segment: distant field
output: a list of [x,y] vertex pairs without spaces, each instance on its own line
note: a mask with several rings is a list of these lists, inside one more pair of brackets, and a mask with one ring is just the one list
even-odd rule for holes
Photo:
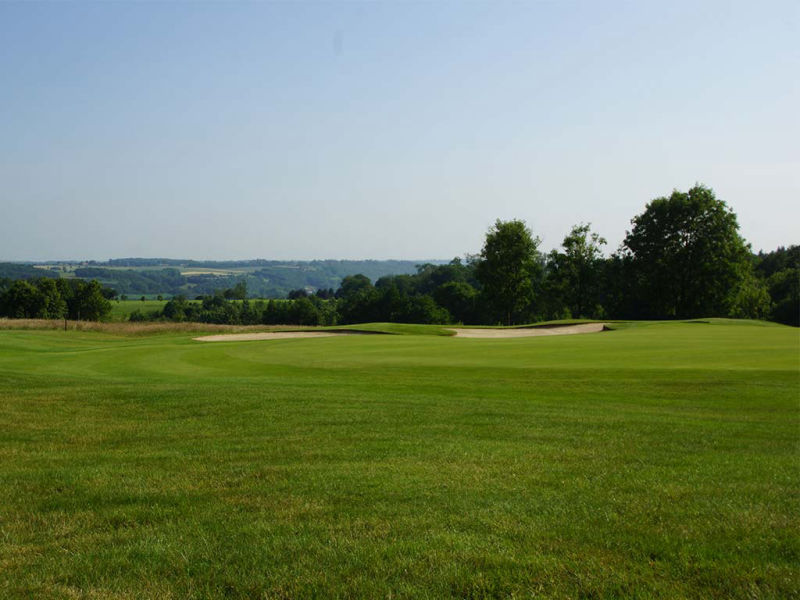
[[202,344],[191,339],[197,332],[125,335],[97,332],[0,330],[0,598],[175,598],[198,597],[269,598],[341,597],[455,598],[793,598],[800,594],[800,404],[800,330],[762,323],[715,320],[710,322],[615,324],[615,331],[583,335],[508,339],[465,339],[442,336],[440,327],[375,324],[358,327],[401,334]]
[[181,270],[181,274],[184,276],[199,275],[215,275],[224,276],[234,274],[236,273],[236,271],[217,269],[191,269],[189,270]]
[[[163,310],[164,306],[168,300],[144,300],[146,301],[128,299],[130,300],[111,301],[112,307],[108,319],[112,321],[126,321],[134,311],[138,310],[146,313]],[[288,300],[282,299],[275,299],[274,302],[285,302]],[[259,299],[250,299],[249,302],[254,302]],[[241,302],[234,299],[232,302]],[[271,301],[267,299],[265,302]]]
[[138,310],[147,313],[153,311],[158,311],[162,310],[167,301],[151,300],[122,300],[111,302],[112,307],[110,315],[110,320],[117,321],[127,320],[134,311]]

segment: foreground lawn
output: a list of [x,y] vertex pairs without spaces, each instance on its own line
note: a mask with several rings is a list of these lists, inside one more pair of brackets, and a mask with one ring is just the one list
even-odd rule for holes
[[800,595],[800,556],[800,332],[784,326],[716,322],[627,325],[600,334],[516,339],[463,339],[432,335],[374,335],[253,342],[197,343],[186,333],[128,336],[97,332],[0,330],[0,598],[371,597],[495,597],[786,598]]

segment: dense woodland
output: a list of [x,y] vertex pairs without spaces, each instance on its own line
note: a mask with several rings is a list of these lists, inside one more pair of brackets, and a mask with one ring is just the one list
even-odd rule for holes
[[[685,193],[676,191],[669,197],[654,199],[634,220],[621,246],[609,256],[604,256],[605,240],[587,224],[576,225],[566,235],[560,248],[545,254],[539,251],[539,241],[522,221],[497,221],[487,234],[482,253],[442,264],[418,264],[415,273],[381,276],[374,281],[364,274],[344,276],[338,288],[320,286],[312,294],[304,287],[289,292],[288,299],[251,300],[246,279],[189,300],[179,293],[155,313],[135,312],[131,320],[160,320],[239,324],[333,325],[366,322],[501,324],[509,325],[564,318],[617,319],[668,319],[722,316],[726,317],[768,319],[797,326],[800,319],[800,246],[782,247],[768,253],[753,254],[739,233],[735,214],[706,187],[697,186]],[[108,300],[119,293],[96,282],[42,278],[34,280],[0,280],[0,316],[18,317],[99,319],[108,312]],[[86,267],[83,276],[95,275],[94,267]],[[178,280],[179,270],[163,275]]]
[[110,298],[115,296],[114,290],[104,288],[96,281],[85,281],[74,279],[56,279],[43,277],[38,279],[0,280],[0,317],[84,320],[101,320],[108,314],[111,308]]

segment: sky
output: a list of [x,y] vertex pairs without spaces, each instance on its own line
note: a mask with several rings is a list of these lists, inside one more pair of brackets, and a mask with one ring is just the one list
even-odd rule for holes
[[62,3],[0,2],[0,260],[102,259],[133,256],[208,259],[445,259],[479,252],[486,232],[496,219],[524,219],[546,250],[556,248],[574,223],[588,222],[608,240],[607,252],[615,251],[648,201],[703,182],[737,213],[742,235],[757,252],[800,241],[800,6],[795,2],[530,2]]

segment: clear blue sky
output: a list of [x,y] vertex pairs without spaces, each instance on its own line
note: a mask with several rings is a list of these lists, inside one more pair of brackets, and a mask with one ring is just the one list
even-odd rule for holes
[[0,3],[0,261],[155,256],[202,258],[447,258],[479,250],[486,230],[496,218],[524,218],[548,249],[558,246],[572,224],[588,221],[616,248],[633,218],[650,199],[703,182],[738,213],[742,233],[757,251],[800,241],[800,2],[779,3],[613,2],[481,3]]

